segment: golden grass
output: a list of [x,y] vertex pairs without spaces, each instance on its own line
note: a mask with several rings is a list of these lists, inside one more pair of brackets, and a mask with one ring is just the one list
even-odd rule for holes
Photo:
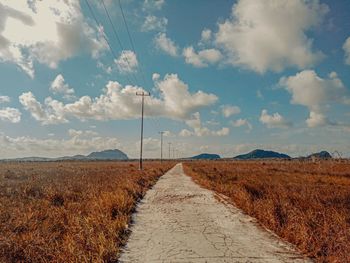
[[272,230],[284,239],[294,244],[304,253],[319,262],[350,262],[350,161],[323,161],[315,162],[289,161],[197,161],[184,163],[185,172],[201,185],[228,196],[234,204],[250,215],[258,219],[261,224]]
[[125,243],[128,232],[128,225],[137,202],[157,180],[163,174],[171,167],[172,163],[145,162],[145,171],[139,172],[137,162],[52,162],[48,163],[0,163],[0,262],[117,262],[118,253],[121,246]]

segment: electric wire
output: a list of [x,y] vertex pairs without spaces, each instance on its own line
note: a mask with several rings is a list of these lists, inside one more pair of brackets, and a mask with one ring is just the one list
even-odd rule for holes
[[[124,13],[120,0],[118,0],[119,5],[122,16],[126,29],[131,46],[134,53],[136,54],[136,49],[128,26]],[[145,86],[146,86],[146,82],[145,77],[143,70],[142,64],[140,62],[140,68],[141,76],[143,80]]]
[[[92,16],[98,27],[101,25],[98,20],[88,0],[85,0],[86,5],[87,5],[90,12]],[[117,60],[118,58],[111,45],[108,39],[105,34],[105,32],[103,32],[103,37],[105,40],[113,57]],[[133,85],[135,86],[135,85],[127,75],[126,76],[127,80]]]
[[[105,12],[107,16],[108,20],[110,24],[115,37],[116,37],[118,43],[121,49],[121,50],[125,50],[119,36],[117,32],[116,27],[112,20],[108,10],[106,7],[104,0],[100,0],[100,1],[102,4]],[[128,58],[126,56],[125,59],[127,63],[130,70],[132,70],[132,68]],[[132,75],[136,81],[136,84],[138,81],[135,75],[133,73]],[[136,54],[134,50],[135,56]],[[131,71],[130,73],[132,73]]]

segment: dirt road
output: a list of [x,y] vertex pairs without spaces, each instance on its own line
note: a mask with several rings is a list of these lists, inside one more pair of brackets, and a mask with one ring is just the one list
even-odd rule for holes
[[200,187],[184,174],[181,164],[178,164],[161,178],[153,188],[147,192],[134,217],[135,223],[131,228],[132,232],[127,245],[120,258],[120,262],[149,262],[153,263],[162,262],[284,262],[308,262],[295,252],[291,246],[283,242],[270,233],[257,226],[252,218],[242,213],[239,209],[219,201],[213,192]]

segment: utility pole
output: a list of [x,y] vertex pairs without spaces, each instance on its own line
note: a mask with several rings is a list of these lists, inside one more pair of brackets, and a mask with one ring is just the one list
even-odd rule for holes
[[176,150],[173,146],[173,159],[175,159],[175,150]]
[[160,131],[159,133],[161,137],[161,145],[160,154],[161,164],[163,160],[163,135],[165,132],[164,131]]
[[143,128],[144,110],[144,97],[146,96],[150,96],[150,94],[151,93],[142,91],[143,92],[136,92],[136,95],[142,97],[141,115],[141,135],[140,148],[140,152],[139,169],[142,170],[143,168],[142,162],[143,146]]
[[171,142],[168,143],[169,147],[169,156],[168,154],[169,157],[168,157],[170,161],[170,155]]

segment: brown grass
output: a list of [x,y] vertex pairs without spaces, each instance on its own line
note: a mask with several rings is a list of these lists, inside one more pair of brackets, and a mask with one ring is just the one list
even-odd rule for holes
[[188,175],[192,176],[194,180],[203,186],[228,196],[234,204],[250,215],[258,219],[261,224],[272,230],[284,239],[294,244],[304,253],[319,262],[350,262],[350,161],[323,161],[317,162],[285,161],[199,161],[185,163],[185,170]]
[[117,262],[118,253],[121,246],[125,243],[128,232],[128,225],[137,202],[145,193],[172,164],[152,162],[145,163],[145,171],[140,173],[136,162],[53,162],[51,163],[0,163],[0,262]]

